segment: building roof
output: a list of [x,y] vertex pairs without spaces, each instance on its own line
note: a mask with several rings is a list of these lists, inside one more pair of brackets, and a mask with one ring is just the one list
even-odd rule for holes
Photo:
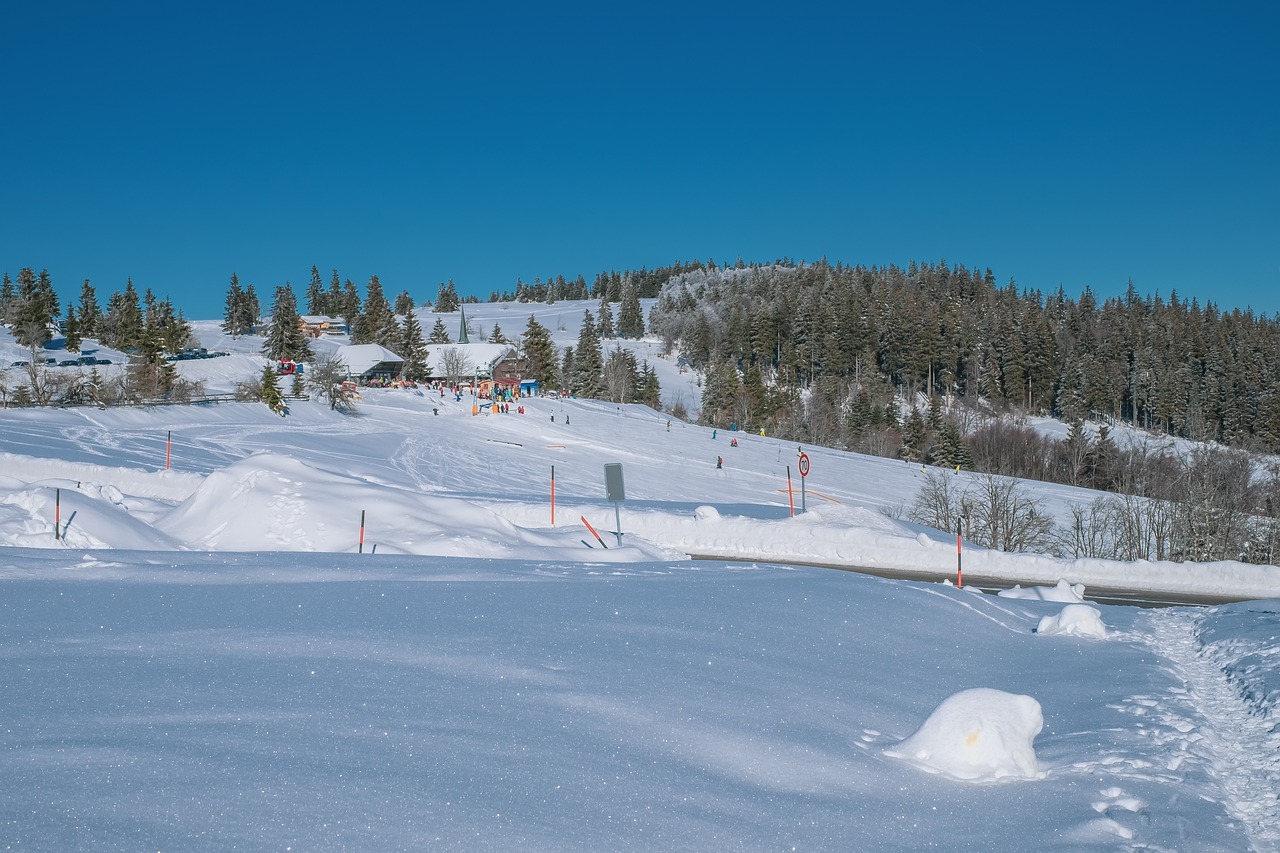
[[336,357],[346,365],[349,373],[357,376],[363,375],[377,366],[384,364],[398,366],[404,362],[403,358],[391,351],[377,344],[344,345],[337,350]]

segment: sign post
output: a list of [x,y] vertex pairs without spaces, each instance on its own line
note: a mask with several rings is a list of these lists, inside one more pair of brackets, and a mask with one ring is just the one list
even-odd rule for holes
[[606,494],[606,498],[615,504],[615,533],[619,547],[622,543],[622,533],[620,525],[620,505],[625,499],[625,494],[622,467],[622,463],[606,463],[604,467]]
[[806,510],[806,496],[805,481],[810,469],[809,457],[803,451],[799,451],[799,457],[798,468],[801,478],[802,495],[801,508],[803,514]]

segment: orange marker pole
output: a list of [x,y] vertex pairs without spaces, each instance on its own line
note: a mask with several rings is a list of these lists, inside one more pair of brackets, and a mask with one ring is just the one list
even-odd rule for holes
[[555,526],[555,488],[554,465],[552,465],[551,468],[550,495],[550,506],[551,526]]
[[358,553],[363,553],[363,546],[365,531],[365,519],[366,511],[362,510],[359,534],[359,542]]
[[957,521],[956,545],[957,549],[957,587],[963,588],[962,569],[962,545],[961,522]]
[[790,467],[787,465],[788,496],[789,499],[790,515],[794,519],[794,498],[793,494]]
[[60,488],[55,490],[55,540],[60,540]]
[[171,450],[171,431],[167,432],[166,449],[165,470],[169,470],[170,466]]
[[580,517],[583,523],[600,544],[607,550],[607,546],[597,532],[587,520],[584,515]]

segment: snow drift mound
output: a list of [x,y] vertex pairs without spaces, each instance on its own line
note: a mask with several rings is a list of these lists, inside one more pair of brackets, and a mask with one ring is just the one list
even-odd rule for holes
[[1030,779],[1041,778],[1032,742],[1043,728],[1041,706],[1032,697],[986,688],[975,688],[954,694],[939,705],[916,733],[883,754],[891,757],[904,759],[930,772],[940,773],[962,781],[987,782],[1011,778]]
[[996,594],[1002,597],[1029,600],[1038,600],[1060,602],[1082,602],[1086,586],[1082,584],[1071,584],[1060,578],[1054,587],[1037,587],[1023,588],[1019,584],[1008,590],[1003,590]]
[[[374,483],[355,475],[323,470],[286,456],[265,452],[247,457],[209,475],[190,498],[158,521],[158,527],[190,548],[204,550],[354,552],[359,549],[362,514],[365,524],[363,552],[494,558],[510,558],[526,555],[532,547],[564,550],[555,556],[583,559],[585,550],[571,530],[543,533],[520,528],[487,509],[456,499],[427,495],[394,486]],[[590,551],[595,560],[624,561],[651,558],[651,554],[632,548]]]
[[1058,634],[1095,637],[1105,639],[1106,629],[1098,609],[1085,604],[1067,604],[1058,615],[1042,617],[1036,630],[1036,634]]

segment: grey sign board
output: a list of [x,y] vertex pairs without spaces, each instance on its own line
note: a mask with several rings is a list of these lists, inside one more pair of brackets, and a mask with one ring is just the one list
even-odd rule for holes
[[614,502],[625,502],[622,463],[606,463],[604,467],[606,491],[607,500]]

